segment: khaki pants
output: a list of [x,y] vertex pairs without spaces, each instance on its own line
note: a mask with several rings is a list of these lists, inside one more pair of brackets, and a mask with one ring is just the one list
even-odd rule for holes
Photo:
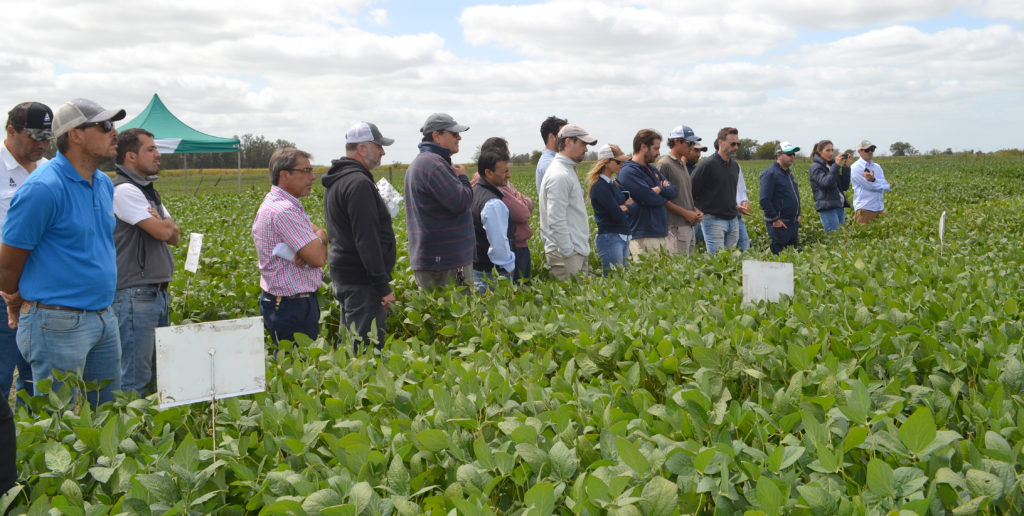
[[862,209],[855,210],[854,221],[860,224],[867,224],[874,220],[878,217],[884,213],[884,211],[874,211]]
[[659,251],[669,251],[672,249],[668,237],[649,237],[645,238],[635,238],[630,241],[629,245],[633,261],[639,260],[642,255],[646,253],[655,253]]
[[589,265],[586,256],[575,252],[566,257],[557,251],[546,252],[548,264],[553,275],[560,280],[567,280],[581,272],[589,272]]
[[693,254],[696,243],[696,239],[693,226],[687,225],[680,225],[676,226],[670,225],[668,228],[669,234],[668,238],[669,242],[669,247],[675,254],[688,255]]
[[461,291],[468,292],[468,286],[472,279],[472,264],[468,264],[463,266],[450,269],[440,270],[413,270],[415,283],[422,289],[427,290],[441,289],[454,283]]

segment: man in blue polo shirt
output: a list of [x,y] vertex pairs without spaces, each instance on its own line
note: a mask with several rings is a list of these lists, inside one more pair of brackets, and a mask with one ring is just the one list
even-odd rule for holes
[[58,154],[34,172],[17,191],[3,225],[0,249],[0,291],[8,305],[9,326],[18,328],[17,344],[30,365],[36,381],[51,377],[53,370],[77,370],[87,382],[110,381],[98,391],[86,393],[92,406],[111,400],[121,384],[120,347],[117,317],[110,308],[115,293],[116,277],[115,252],[112,235],[115,224],[112,201],[113,187],[111,180],[96,167],[117,155],[117,142],[113,122],[124,118],[125,110],[107,110],[87,99],[76,99],[62,105],[53,116],[52,131],[57,140]]

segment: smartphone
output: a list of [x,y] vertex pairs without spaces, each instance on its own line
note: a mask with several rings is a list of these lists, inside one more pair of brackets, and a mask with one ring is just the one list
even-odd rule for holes
[[622,191],[625,196],[625,199],[630,199],[630,191],[626,190],[624,190]]

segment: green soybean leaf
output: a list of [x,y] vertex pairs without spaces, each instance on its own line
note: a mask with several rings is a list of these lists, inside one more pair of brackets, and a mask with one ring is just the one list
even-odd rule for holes
[[869,491],[879,496],[886,497],[890,496],[894,494],[894,474],[892,468],[885,462],[877,458],[873,458],[868,462],[867,477],[867,483]]
[[49,471],[62,474],[68,471],[72,463],[72,457],[66,448],[59,443],[51,442],[46,447],[44,454],[44,462]]
[[445,449],[448,445],[448,438],[444,431],[436,429],[426,429],[417,433],[416,436],[417,441],[428,451],[436,452]]
[[549,451],[549,457],[553,471],[556,477],[564,481],[569,481],[576,472],[578,465],[578,460],[574,451],[569,449],[562,441],[558,441],[553,445]]
[[778,516],[785,501],[782,493],[774,481],[766,476],[761,476],[758,480],[756,486],[756,493],[759,506],[768,516]]
[[554,492],[554,488],[552,484],[547,482],[542,482],[535,485],[526,492],[524,497],[524,501],[527,507],[526,514],[530,516],[550,516],[554,511],[555,507]]
[[636,445],[623,437],[617,436],[616,441],[619,457],[623,462],[637,473],[643,475],[649,473],[650,465],[649,461],[644,457]]
[[922,406],[913,413],[904,423],[899,430],[899,437],[901,442],[910,450],[917,455],[922,451],[935,439],[937,430],[933,415],[928,407]]
[[667,516],[676,514],[679,496],[676,484],[660,476],[654,476],[644,487],[641,494],[642,501],[641,505],[644,509],[644,514],[650,516]]

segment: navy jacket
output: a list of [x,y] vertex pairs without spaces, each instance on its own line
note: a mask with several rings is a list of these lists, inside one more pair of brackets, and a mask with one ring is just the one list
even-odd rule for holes
[[765,221],[769,224],[781,219],[785,224],[795,221],[800,214],[800,204],[799,195],[796,183],[791,171],[782,169],[778,162],[775,162],[760,174],[760,204],[764,215]]
[[628,191],[638,207],[632,221],[631,230],[633,238],[668,237],[667,211],[665,206],[666,202],[676,197],[678,192],[675,186],[662,187],[660,194],[655,192],[651,189],[667,179],[654,167],[629,160],[623,164],[619,174],[619,181],[623,189]]
[[607,233],[631,235],[630,225],[632,216],[636,211],[637,206],[636,202],[629,204],[627,212],[623,212],[620,207],[626,200],[625,194],[616,182],[608,182],[598,177],[589,193],[599,235]]
[[851,170],[849,166],[841,168],[837,162],[826,163],[821,156],[815,155],[809,171],[809,178],[814,198],[814,210],[820,211],[850,206],[843,192],[849,189],[851,182]]

